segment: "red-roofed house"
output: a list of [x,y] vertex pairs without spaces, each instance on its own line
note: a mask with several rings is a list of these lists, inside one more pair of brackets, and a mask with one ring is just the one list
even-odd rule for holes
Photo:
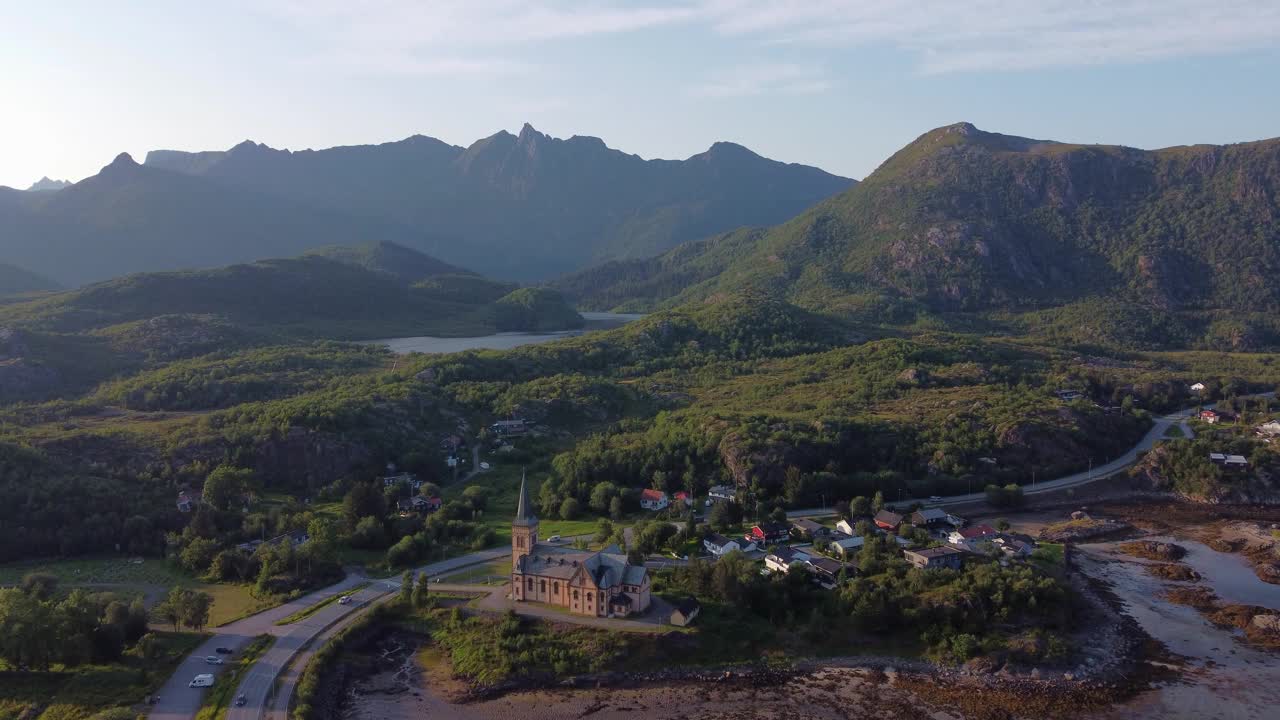
[[677,502],[681,502],[687,506],[691,506],[693,501],[691,496],[687,492],[679,491],[674,494],[674,498]]
[[968,541],[988,539],[994,538],[998,533],[995,529],[985,525],[977,525],[953,531],[948,537],[948,541],[956,544],[960,544]]
[[1204,410],[1199,413],[1199,418],[1204,422],[1210,424],[1215,424],[1220,420],[1220,414],[1212,410]]
[[653,489],[646,489],[641,492],[640,501],[641,507],[647,510],[656,511],[664,509],[669,506],[670,502],[668,496],[665,492]]

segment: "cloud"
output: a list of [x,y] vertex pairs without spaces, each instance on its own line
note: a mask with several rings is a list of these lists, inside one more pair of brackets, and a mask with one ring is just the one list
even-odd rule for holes
[[767,95],[798,95],[820,93],[829,89],[831,84],[821,67],[789,63],[763,63],[740,66],[718,74],[706,81],[689,88],[690,94],[701,97],[714,98],[728,98]]
[[887,46],[915,55],[920,70],[929,73],[1025,69],[1149,61],[1174,57],[1223,54],[1280,44],[1280,3],[1248,0],[968,0],[704,0],[702,14],[717,33],[727,38],[753,39],[766,44],[812,48]]

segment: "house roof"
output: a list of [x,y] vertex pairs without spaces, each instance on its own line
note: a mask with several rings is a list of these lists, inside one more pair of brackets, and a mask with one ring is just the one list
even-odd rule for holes
[[728,543],[736,541],[719,534],[711,534],[706,539],[706,541],[710,542],[718,547],[725,547]]
[[865,542],[865,538],[860,536],[856,537],[851,537],[834,541],[832,544],[846,550],[862,547]]
[[517,510],[513,525],[518,526],[532,526],[537,524],[537,519],[533,512],[533,508],[532,504],[529,500],[526,478],[522,471],[522,475]]
[[808,519],[799,519],[792,521],[792,527],[807,532],[814,532],[824,529],[823,525],[815,521]]
[[766,522],[753,526],[753,531],[759,529],[764,535],[770,535],[785,534],[789,532],[790,526],[784,523],[774,522]]
[[833,559],[822,557],[814,557],[807,561],[810,565],[822,571],[832,575],[836,575],[844,568],[843,564]]
[[913,516],[918,516],[920,520],[924,522],[943,521],[947,520],[947,513],[943,510],[939,508],[923,508],[915,512]]
[[679,491],[674,494],[675,499],[683,500],[687,499],[690,495],[684,491]]
[[927,558],[931,558],[962,554],[963,551],[953,548],[945,546],[940,546],[914,551],[908,550],[904,552]]
[[652,488],[646,488],[641,493],[641,500],[660,501],[666,499],[666,493]]
[[787,564],[808,560],[810,556],[803,552],[799,551],[787,546],[783,546],[778,548],[770,554]]
[[997,534],[996,530],[986,525],[976,525],[971,527],[961,529],[957,531],[962,538],[967,539],[973,539]]
[[888,510],[881,510],[876,514],[874,518],[877,523],[882,523],[896,526],[901,523],[903,519],[902,515],[893,512]]

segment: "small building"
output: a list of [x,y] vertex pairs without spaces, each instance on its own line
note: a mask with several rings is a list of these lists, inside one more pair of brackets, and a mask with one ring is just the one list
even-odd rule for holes
[[712,534],[703,540],[703,547],[714,556],[719,557],[734,551],[746,552],[750,552],[756,549],[756,543],[744,540],[737,540],[718,534]]
[[828,546],[831,552],[841,558],[846,560],[862,548],[865,543],[865,538],[860,536],[856,536],[832,541]]
[[808,554],[782,545],[765,556],[765,567],[774,572],[788,573],[793,564],[805,564],[812,558]]
[[948,542],[959,545],[972,541],[988,541],[995,537],[999,533],[994,529],[987,525],[983,524],[955,530],[948,535]]
[[1084,397],[1084,393],[1075,389],[1060,389],[1055,392],[1056,397],[1063,402],[1071,402]]
[[680,627],[685,627],[691,624],[700,612],[700,604],[695,598],[689,597],[685,597],[675,603],[671,613],[670,620],[671,624]]
[[495,433],[501,435],[506,435],[523,434],[529,429],[524,419],[513,419],[511,420],[500,420],[490,425],[490,430]]
[[874,516],[874,522],[877,527],[885,530],[896,531],[903,521],[903,516],[897,513],[883,509]]
[[1280,437],[1280,421],[1272,420],[1257,427],[1256,431],[1259,436],[1272,438],[1276,437]]
[[750,541],[760,545],[772,544],[786,541],[789,537],[789,524],[774,522],[765,522],[752,527],[746,537]]
[[191,493],[187,491],[183,491],[178,494],[176,501],[176,507],[179,512],[184,513],[192,512],[200,503],[200,496]]
[[1198,417],[1201,421],[1210,424],[1217,424],[1222,418],[1221,414],[1213,410],[1203,410],[1199,412]]
[[915,567],[923,569],[948,568],[958,569],[962,566],[963,551],[949,547],[936,547],[920,550],[904,550],[904,557]]
[[858,534],[855,527],[856,523],[851,520],[843,519],[836,523],[836,529],[837,531],[849,536],[854,536]]
[[722,485],[716,485],[709,488],[707,505],[718,501],[735,502],[736,498],[735,490],[732,486]]
[[791,522],[791,529],[792,533],[803,539],[813,539],[830,537],[831,529],[813,520],[807,519],[798,519]]
[[384,476],[381,479],[385,487],[389,488],[399,485],[403,485],[409,487],[413,491],[417,491],[422,485],[422,481],[418,479],[416,475],[412,473],[400,473]]
[[947,513],[943,510],[939,508],[925,508],[913,512],[911,516],[911,524],[916,527],[930,529],[936,529],[950,525]]
[[443,503],[442,498],[435,496],[428,497],[419,495],[414,497],[410,500],[415,511],[428,513],[437,511],[441,508]]
[[1203,393],[1206,389],[1206,385],[1202,382],[1196,382],[1190,386],[1190,391],[1194,393]]
[[1001,534],[994,539],[993,543],[1006,555],[1014,557],[1023,557],[1031,555],[1036,548],[1035,541],[1026,536],[1022,536],[1007,534]]
[[670,502],[668,495],[664,492],[656,489],[649,488],[642,491],[640,497],[640,504],[643,509],[653,511],[658,511],[664,509],[669,506]]
[[845,564],[825,557],[811,557],[805,564],[817,583],[825,589],[832,589],[838,586],[841,573],[845,573],[846,577],[850,574]]
[[692,506],[693,500],[691,496],[686,492],[680,491],[675,493],[673,497],[677,503],[681,503],[687,507]]

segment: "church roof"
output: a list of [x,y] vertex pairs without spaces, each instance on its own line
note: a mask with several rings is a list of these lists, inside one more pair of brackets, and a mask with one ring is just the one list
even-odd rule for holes
[[520,486],[518,504],[515,518],[513,522],[513,526],[532,526],[537,524],[537,519],[533,512],[533,506],[529,499],[526,478],[523,472]]
[[647,570],[643,565],[630,565],[626,555],[610,550],[617,550],[616,545],[598,552],[576,551],[538,543],[530,554],[521,556],[517,562],[517,571],[523,574],[570,580],[580,567],[588,573],[596,586],[605,589],[619,585],[643,585]]

